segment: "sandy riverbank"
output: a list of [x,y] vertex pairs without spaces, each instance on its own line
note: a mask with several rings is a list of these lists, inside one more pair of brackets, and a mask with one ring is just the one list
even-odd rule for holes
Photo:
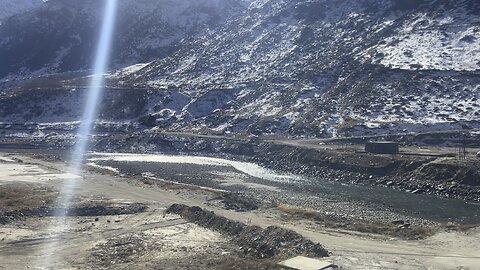
[[[92,269],[100,267],[115,269],[145,268],[150,269],[191,269],[194,264],[196,269],[244,269],[248,266],[257,269],[274,269],[274,263],[281,258],[260,259],[244,255],[230,239],[216,231],[186,222],[176,215],[164,215],[164,210],[174,203],[178,203],[205,208],[213,211],[217,214],[247,224],[263,227],[274,225],[293,230],[314,242],[320,243],[332,253],[330,259],[343,269],[476,269],[480,262],[477,252],[480,247],[477,240],[480,235],[480,230],[474,229],[464,232],[448,232],[443,230],[426,239],[411,241],[380,235],[363,233],[337,228],[329,228],[315,220],[288,217],[279,209],[261,206],[258,210],[243,211],[227,210],[219,194],[211,191],[140,181],[136,176],[91,170],[86,172],[76,190],[78,201],[108,201],[145,204],[149,209],[138,213],[104,216],[68,216],[70,226],[61,234],[62,248],[51,247],[54,254],[63,258],[55,267],[61,269]],[[0,240],[0,268],[11,269],[35,268],[41,266],[42,256],[37,251],[52,239],[48,229],[54,217],[42,217],[33,215],[17,218],[0,227],[3,236]],[[68,170],[62,160],[33,159],[28,154],[2,154],[1,166],[13,166],[15,170],[2,170],[0,177],[0,187],[7,185],[31,185],[44,187],[46,198],[58,191]],[[49,201],[41,198],[38,203],[48,205]],[[14,207],[20,207],[17,201]]]

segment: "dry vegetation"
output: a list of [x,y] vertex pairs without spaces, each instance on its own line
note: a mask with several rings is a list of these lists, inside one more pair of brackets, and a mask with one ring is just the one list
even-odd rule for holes
[[42,207],[51,206],[54,202],[56,198],[57,194],[55,191],[50,188],[43,185],[30,183],[14,183],[12,184],[4,184],[0,185],[0,212],[6,212],[19,210],[26,209],[33,209]]
[[414,225],[406,226],[401,226],[393,224],[388,224],[358,220],[353,221],[338,217],[325,215],[312,209],[278,203],[274,203],[274,208],[288,215],[285,217],[290,220],[297,219],[301,219],[312,220],[325,227],[349,230],[364,233],[383,235],[411,240],[423,239],[432,235],[439,231],[440,228],[432,227],[412,226]]

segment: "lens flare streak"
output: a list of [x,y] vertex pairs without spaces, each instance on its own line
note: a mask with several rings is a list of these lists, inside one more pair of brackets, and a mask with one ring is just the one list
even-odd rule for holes
[[55,221],[50,225],[49,232],[53,237],[53,241],[48,242],[48,244],[41,247],[40,259],[43,263],[39,264],[47,267],[54,267],[54,264],[60,262],[62,258],[58,256],[56,250],[60,248],[61,244],[61,233],[70,227],[66,219],[66,210],[71,204],[77,187],[82,179],[81,175],[82,165],[85,155],[89,148],[89,136],[91,135],[97,116],[99,103],[100,103],[105,82],[104,74],[107,70],[112,44],[117,5],[117,0],[107,0],[105,4],[105,9],[96,54],[95,62],[93,68],[93,74],[90,81],[83,114],[77,135],[77,141],[71,154],[70,160],[69,171],[72,176],[64,182],[56,206],[58,210],[55,213]]

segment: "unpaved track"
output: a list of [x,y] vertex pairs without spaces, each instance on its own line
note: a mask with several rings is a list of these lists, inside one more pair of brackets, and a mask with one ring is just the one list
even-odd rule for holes
[[[124,177],[88,171],[77,189],[78,196],[86,198],[101,198],[144,203],[149,205],[149,212],[132,216],[118,223],[118,228],[103,227],[95,231],[88,230],[84,231],[78,230],[62,236],[62,247],[59,255],[76,260],[80,263],[82,258],[74,258],[78,251],[91,249],[94,243],[118,236],[168,226],[176,226],[184,220],[154,221],[154,217],[161,217],[164,209],[173,203],[181,203],[189,205],[197,205],[214,210],[217,214],[247,223],[262,226],[277,225],[294,230],[312,240],[320,243],[333,253],[332,260],[346,269],[480,269],[480,229],[475,229],[466,233],[458,232],[442,232],[428,239],[419,241],[408,241],[389,239],[385,237],[328,229],[307,221],[283,221],[279,213],[267,209],[240,213],[211,207],[204,204],[208,194],[186,190],[163,190],[154,186],[145,185]],[[33,218],[25,221],[26,225],[20,223],[7,225],[2,230],[14,230],[23,227],[30,231],[26,236],[10,237],[8,241],[0,241],[0,269],[26,269],[26,266],[31,266],[31,262],[39,259],[35,249],[50,238],[44,236],[48,219]],[[63,180],[54,176],[66,173],[67,169],[64,163],[36,160],[23,155],[15,155],[23,160],[23,164],[37,166],[45,171],[50,177],[47,183],[59,188]],[[5,181],[21,180],[21,176],[10,176],[2,174],[0,178],[0,184]]]
[[[39,229],[30,228],[31,232],[30,235],[22,237],[17,240],[4,242],[0,242],[0,269],[28,269],[26,268],[41,269],[48,266],[43,264],[54,262],[54,269],[63,269],[68,268],[66,262],[82,262],[83,257],[87,255],[89,249],[93,248],[99,243],[122,236],[142,233],[148,231],[172,227],[176,227],[189,223],[182,219],[169,217],[169,219],[153,222],[148,222],[154,215],[158,217],[158,213],[149,212],[121,217],[121,223],[115,224],[109,224],[120,217],[102,217],[103,221],[93,223],[93,218],[87,218],[91,221],[79,223],[79,220],[85,221],[85,218],[67,218],[72,227],[60,234],[52,235],[44,233],[48,230],[49,223],[53,222],[52,218],[45,218],[43,221],[35,220],[35,224]],[[54,254],[52,258],[47,262],[44,258],[48,254]],[[113,219],[108,223],[104,222],[107,219]]]
[[[144,214],[137,214],[134,218],[129,220],[129,227],[102,230],[94,233],[85,233],[73,234],[70,232],[66,232],[60,235],[39,237],[35,238],[28,238],[20,240],[7,242],[4,246],[0,247],[0,252],[3,254],[7,254],[11,253],[17,249],[21,249],[25,251],[28,249],[35,249],[45,243],[59,241],[57,242],[68,243],[68,248],[73,248],[77,245],[82,245],[86,242],[93,242],[131,233],[137,233],[150,230],[186,224],[189,222],[180,218],[179,218],[158,222],[143,224],[140,223],[148,218]],[[62,245],[62,249],[65,249],[66,245]]]
[[[480,227],[467,233],[451,232],[443,232],[425,240],[415,241],[407,241],[395,239],[390,239],[384,236],[370,235],[333,229],[326,229],[311,222],[305,221],[293,223],[281,221],[282,227],[294,230],[306,237],[316,242],[322,243],[327,249],[333,253],[333,260],[347,269],[440,269],[480,269]],[[245,222],[250,222],[264,227],[279,224],[278,217],[267,213],[237,213],[229,211],[215,210],[217,214]]]

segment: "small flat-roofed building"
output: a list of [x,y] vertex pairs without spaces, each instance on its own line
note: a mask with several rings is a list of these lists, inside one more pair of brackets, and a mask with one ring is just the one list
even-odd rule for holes
[[377,141],[375,142],[367,142],[365,145],[365,151],[369,153],[382,154],[398,154],[399,152],[399,145],[397,142],[385,141]]

